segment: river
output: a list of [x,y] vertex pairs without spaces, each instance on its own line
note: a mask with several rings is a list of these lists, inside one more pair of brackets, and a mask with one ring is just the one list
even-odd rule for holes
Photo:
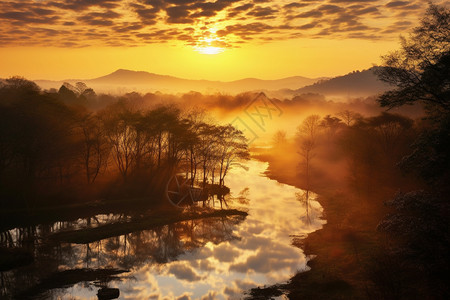
[[[264,173],[268,164],[251,159],[247,164],[247,169],[233,168],[227,176],[226,185],[232,190],[227,199],[228,207],[248,210],[248,216],[225,217],[181,222],[151,230],[140,231],[87,244],[47,243],[45,237],[49,226],[36,226],[31,242],[36,261],[28,266],[1,273],[3,295],[10,293],[42,299],[97,299],[98,286],[120,289],[119,299],[243,299],[251,288],[285,282],[299,271],[305,271],[307,259],[301,249],[292,245],[293,240],[321,228],[325,221],[321,219],[322,209],[313,194],[308,194],[310,200],[305,202],[305,192],[292,186],[279,183],[266,177]],[[129,271],[94,281],[86,276],[86,280],[72,279],[68,270],[96,270],[105,268]],[[91,220],[80,220],[66,224],[52,224],[52,232],[64,227],[77,228],[119,219],[131,216],[101,215]],[[17,239],[19,229],[10,230],[12,240]],[[59,280],[54,281],[55,273]]]

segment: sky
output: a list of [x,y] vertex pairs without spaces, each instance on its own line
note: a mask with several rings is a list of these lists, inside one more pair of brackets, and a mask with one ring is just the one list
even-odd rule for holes
[[[381,63],[380,56],[398,48],[400,35],[405,35],[418,24],[427,7],[427,1],[365,0],[279,0],[275,1],[259,0],[24,0],[20,1],[0,1],[0,79],[16,75],[32,79],[87,79],[102,76],[119,69],[139,70],[191,79],[206,79],[227,81],[250,77],[265,79],[275,79],[299,75],[308,77],[337,76],[356,70],[366,69]],[[440,0],[435,4],[450,3]]]

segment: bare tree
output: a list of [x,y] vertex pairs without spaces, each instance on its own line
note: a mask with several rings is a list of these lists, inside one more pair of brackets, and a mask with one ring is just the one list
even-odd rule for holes
[[352,111],[346,110],[343,111],[338,113],[337,116],[341,118],[344,123],[348,126],[349,126],[353,125],[356,121],[362,118],[362,115],[358,113]]
[[224,180],[230,168],[233,164],[241,166],[240,161],[244,160],[248,160],[250,156],[248,150],[247,140],[241,131],[237,129],[231,125],[225,126],[219,126],[219,137],[220,143],[218,148],[219,152],[218,154],[219,162],[219,185],[224,187]]
[[311,115],[307,117],[297,129],[296,138],[299,148],[298,152],[303,159],[305,170],[306,188],[309,189],[310,187],[310,180],[311,160],[315,155],[314,151],[317,144],[317,140],[320,129],[320,116],[316,115]]
[[123,103],[119,103],[102,112],[102,119],[105,130],[105,134],[113,150],[113,157],[118,169],[124,180],[126,180],[132,166],[135,161],[136,133],[131,123],[132,113],[124,107]]
[[101,121],[98,117],[91,114],[86,114],[81,119],[79,123],[83,138],[83,142],[82,153],[84,169],[85,169],[86,179],[88,183],[94,183],[102,168],[106,167],[107,162],[110,151],[110,144],[107,142],[103,126],[102,127]]
[[272,140],[273,148],[279,148],[285,146],[287,143],[287,132],[283,130],[279,130],[273,135]]

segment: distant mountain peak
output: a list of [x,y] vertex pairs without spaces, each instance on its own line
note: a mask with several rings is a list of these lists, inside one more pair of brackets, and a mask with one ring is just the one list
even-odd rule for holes
[[112,75],[121,75],[138,74],[151,74],[145,71],[139,71],[124,69],[117,69],[117,70],[105,76]]

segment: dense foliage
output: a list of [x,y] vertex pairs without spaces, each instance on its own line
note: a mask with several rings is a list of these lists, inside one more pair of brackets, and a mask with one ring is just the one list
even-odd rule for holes
[[[192,178],[206,184],[216,182],[223,186],[225,177],[231,166],[248,157],[246,140],[242,133],[230,125],[219,125],[206,121],[206,115],[200,111],[183,111],[172,105],[154,105],[150,107],[140,107],[135,94],[131,93],[122,97],[98,96],[82,82],[74,86],[65,83],[58,91],[42,91],[34,83],[21,78],[10,78],[0,84],[0,206],[5,207],[39,206],[49,201],[53,204],[75,201],[89,201],[93,198],[115,193],[119,196],[142,196],[162,188],[169,175],[178,172],[190,173]],[[100,101],[108,102],[103,108],[96,110],[86,108]]]

